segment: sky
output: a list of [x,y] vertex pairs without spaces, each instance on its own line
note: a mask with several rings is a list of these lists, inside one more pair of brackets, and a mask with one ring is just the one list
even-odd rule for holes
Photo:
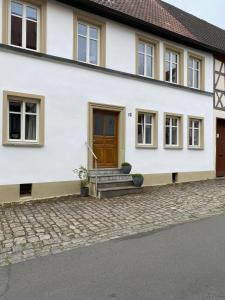
[[169,3],[198,17],[207,21],[208,22],[220,27],[225,30],[225,9],[224,4],[225,4],[224,0],[163,0],[168,3]]

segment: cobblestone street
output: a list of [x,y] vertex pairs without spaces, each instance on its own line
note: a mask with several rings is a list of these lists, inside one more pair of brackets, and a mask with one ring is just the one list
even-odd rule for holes
[[81,246],[90,245],[98,242],[116,238],[141,232],[154,230],[176,224],[195,220],[216,214],[221,213],[225,210],[225,179],[200,182],[149,188],[149,190],[141,194],[100,200],[92,198],[66,197],[40,202],[34,202],[8,207],[4,206],[0,207],[0,266],[30,259],[40,256],[57,253]]

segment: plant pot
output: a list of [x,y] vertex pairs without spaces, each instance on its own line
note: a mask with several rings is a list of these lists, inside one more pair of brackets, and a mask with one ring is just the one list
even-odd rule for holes
[[81,187],[80,190],[80,196],[84,197],[88,197],[89,195],[89,188],[87,187]]
[[131,172],[132,166],[131,165],[127,165],[125,166],[120,167],[122,168],[123,175],[124,174],[129,174]]
[[144,179],[145,178],[139,177],[133,177],[133,182],[134,186],[139,187],[141,187],[143,185]]

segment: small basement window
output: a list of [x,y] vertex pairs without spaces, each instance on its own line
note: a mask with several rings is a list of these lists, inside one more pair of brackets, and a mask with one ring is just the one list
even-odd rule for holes
[[172,173],[172,182],[175,183],[177,182],[178,173]]
[[32,195],[32,184],[28,183],[30,184],[20,184],[20,197],[28,197]]

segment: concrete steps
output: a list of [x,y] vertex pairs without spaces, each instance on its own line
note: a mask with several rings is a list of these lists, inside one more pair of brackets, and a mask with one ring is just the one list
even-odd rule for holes
[[91,195],[100,198],[108,198],[112,197],[125,195],[129,194],[140,193],[142,190],[142,188],[135,187],[133,184],[132,175],[128,174],[123,174],[121,169],[96,169],[94,170],[90,170],[89,173],[90,189]]

